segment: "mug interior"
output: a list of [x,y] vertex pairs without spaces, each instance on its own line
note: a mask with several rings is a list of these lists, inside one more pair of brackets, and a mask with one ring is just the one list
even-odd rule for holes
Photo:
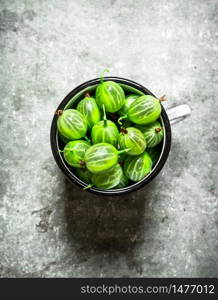
[[[104,190],[93,187],[86,191],[93,192],[99,194],[111,195],[127,193],[137,189],[146,183],[148,179],[154,177],[153,174],[155,174],[159,166],[164,153],[164,149],[166,149],[166,142],[167,136],[169,139],[170,124],[166,122],[168,118],[162,106],[162,112],[160,118],[158,119],[163,127],[164,131],[164,136],[163,140],[159,146],[160,148],[160,154],[158,159],[154,166],[152,167],[152,171],[144,177],[141,181],[137,182],[131,182],[130,180],[130,185],[126,187],[118,189],[112,189]],[[53,132],[55,135],[53,141],[51,136],[51,142],[53,153],[59,165],[66,175],[81,187],[83,188],[87,186],[87,183],[83,182],[80,178],[78,178],[74,172],[74,168],[68,165],[63,158],[59,150],[61,150],[64,148],[64,144],[60,138],[57,130],[57,126],[55,126]],[[64,110],[76,107],[80,100],[84,98],[84,94],[87,92],[90,92],[92,96],[100,80],[98,79],[89,82],[93,84],[88,85],[88,82],[80,86],[74,90],[67,96],[65,98],[59,106],[57,110],[59,109]],[[134,93],[140,95],[148,94],[153,95],[150,91],[141,86],[137,87],[119,81],[113,78],[113,80],[119,82],[126,94]],[[53,121],[54,125],[57,123],[57,117],[54,117]],[[104,80],[112,80],[110,76],[105,78]],[[165,121],[163,118],[163,114],[165,114]],[[129,81],[130,82],[136,84],[135,82]],[[166,124],[169,126],[166,129]]]

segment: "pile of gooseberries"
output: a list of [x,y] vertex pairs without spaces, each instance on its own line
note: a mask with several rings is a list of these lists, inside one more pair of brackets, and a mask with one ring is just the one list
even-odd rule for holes
[[164,98],[158,99],[150,95],[135,94],[126,92],[121,85],[113,81],[106,81],[102,78],[94,92],[86,92],[75,108],[69,108],[62,111],[58,110],[57,126],[61,148],[60,153],[73,172],[83,183],[87,184],[85,190],[93,186],[103,190],[124,188],[142,180],[151,172],[160,156],[161,143],[164,137],[164,130],[160,121],[161,107],[160,101]]

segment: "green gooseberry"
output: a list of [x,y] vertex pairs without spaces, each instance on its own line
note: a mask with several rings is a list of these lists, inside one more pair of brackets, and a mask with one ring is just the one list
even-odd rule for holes
[[129,151],[129,149],[126,149],[118,151],[113,145],[106,143],[100,143],[92,145],[87,151],[86,150],[84,161],[85,159],[86,166],[89,171],[95,174],[107,172],[108,171],[117,164],[118,161],[118,157],[121,153],[125,153]]
[[152,166],[152,162],[151,158],[147,152],[145,152],[140,155],[135,157],[131,156],[128,156],[124,163],[124,174],[131,180],[135,182],[137,182],[143,179],[147,174],[151,172]]
[[128,110],[130,106],[136,99],[140,97],[139,95],[135,94],[131,94],[129,95],[125,98],[124,106],[123,104],[122,108],[119,110],[119,114],[123,116],[123,115],[125,116],[128,112]]
[[131,149],[128,151],[128,155],[138,155],[144,152],[144,151],[146,147],[146,142],[144,136],[140,130],[134,127],[130,127],[126,128],[122,128],[120,133],[118,141],[120,149],[127,149],[125,148]]
[[141,96],[134,101],[130,106],[126,115],[119,118],[118,122],[121,124],[121,120],[126,118],[133,122],[134,123],[139,125],[143,125],[151,123],[157,120],[159,117],[161,113],[161,106],[160,101],[164,101],[165,100],[164,96],[159,99],[156,98],[150,95],[143,95],[145,96]]
[[109,120],[107,120],[104,105],[103,106],[103,120],[94,125],[91,132],[91,137],[93,144],[95,144],[103,142],[110,144],[111,144],[116,147],[117,145],[118,140],[119,132],[115,123]]
[[99,121],[100,121],[101,116],[100,111],[94,98],[91,97],[89,93],[85,93],[85,98],[80,101],[77,106],[77,110],[81,112],[85,117],[87,121],[88,127],[90,129]]
[[119,184],[123,175],[123,171],[120,165],[118,164],[117,163],[114,167],[107,172],[103,174],[93,174],[92,179],[91,177],[92,183],[84,188],[87,189],[93,186],[97,187],[97,188],[105,190],[113,188]]
[[74,141],[71,141],[66,144],[63,151],[62,150],[65,161],[71,166],[78,168],[84,168],[85,166],[84,157],[86,152],[91,146],[91,144],[83,140],[78,140]]
[[104,79],[102,75],[100,84],[97,86],[96,91],[96,101],[98,105],[102,108],[104,104],[106,112],[110,112],[113,113],[120,110],[124,103],[125,99],[125,94],[121,86],[117,83],[113,81],[104,81]]
[[87,122],[84,116],[78,111],[74,109],[66,109],[68,110],[60,111],[60,109],[57,113],[58,117],[57,123],[57,127],[60,134],[64,137],[70,140],[77,140],[84,137],[86,135],[87,129]]
[[144,136],[146,140],[147,146],[149,148],[154,147],[160,143],[163,139],[164,135],[164,131],[162,126],[161,126],[160,122],[156,121],[147,125],[142,126],[138,126],[139,130],[140,129]]

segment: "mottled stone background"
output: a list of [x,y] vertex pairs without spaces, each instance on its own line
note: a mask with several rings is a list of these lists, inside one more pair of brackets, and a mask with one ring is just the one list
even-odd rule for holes
[[[218,164],[217,158],[218,142],[217,118],[218,114],[217,96],[217,50],[218,0],[154,0],[92,0],[23,1],[0,0],[0,156],[1,160],[0,213],[0,276],[5,277],[80,277],[94,276],[98,277],[139,276],[149,277],[186,276],[218,276],[218,214],[217,202]],[[124,197],[116,198],[102,198],[80,191],[77,187],[69,185],[55,163],[50,150],[49,133],[52,116],[58,104],[68,92],[82,82],[97,77],[104,68],[110,68],[110,74],[129,78],[143,84],[158,96],[166,94],[169,100],[166,106],[188,103],[192,109],[192,116],[173,127],[172,151],[162,172],[144,189]]]

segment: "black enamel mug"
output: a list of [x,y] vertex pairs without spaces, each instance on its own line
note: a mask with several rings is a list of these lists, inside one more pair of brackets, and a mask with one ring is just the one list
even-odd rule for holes
[[[159,158],[151,172],[140,181],[132,184],[124,188],[117,189],[103,190],[93,187],[86,191],[100,195],[119,195],[128,193],[140,189],[152,180],[162,169],[168,157],[171,146],[171,124],[180,121],[190,114],[190,108],[186,103],[172,108],[166,111],[163,106],[160,118],[164,131],[165,132],[163,141],[161,145],[161,149]],[[50,139],[52,152],[58,166],[71,182],[76,184],[81,187],[81,190],[88,185],[75,175],[72,168],[65,162],[59,150],[64,147],[59,137],[57,129],[57,119],[58,117],[55,113],[51,124]],[[56,110],[62,110],[70,108],[76,108],[79,101],[83,98],[85,93],[94,91],[96,87],[100,82],[100,77],[86,82],[80,85],[74,89],[65,97]],[[120,84],[125,91],[141,95],[145,94],[155,96],[150,91],[143,86],[133,81],[124,78],[116,77],[104,77],[104,81],[114,81]]]

